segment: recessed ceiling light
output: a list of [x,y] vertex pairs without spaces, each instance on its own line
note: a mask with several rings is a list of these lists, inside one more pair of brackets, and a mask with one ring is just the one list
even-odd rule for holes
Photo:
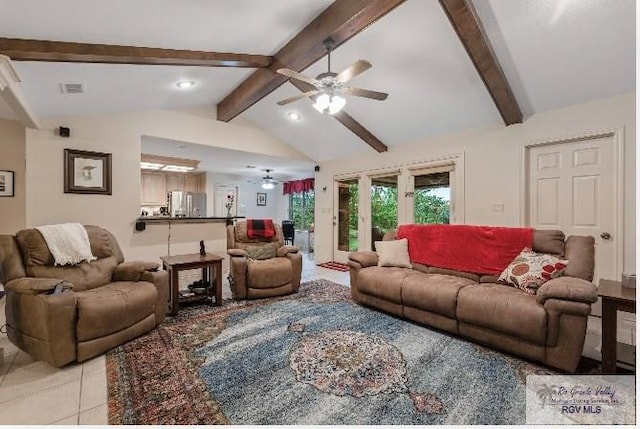
[[196,84],[195,83],[194,81],[181,81],[176,84],[179,88],[183,89],[187,89],[192,87]]
[[301,118],[301,117],[298,113],[294,112],[289,112],[288,115],[289,119],[295,121],[300,120]]

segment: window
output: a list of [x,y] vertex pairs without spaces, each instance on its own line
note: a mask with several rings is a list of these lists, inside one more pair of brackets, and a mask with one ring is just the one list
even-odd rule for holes
[[414,190],[413,199],[413,205],[414,223],[419,224],[449,224],[451,216],[451,175],[454,170],[454,165],[446,165],[413,172],[413,186]]
[[289,218],[294,221],[295,228],[301,230],[308,230],[311,223],[314,223],[314,191],[305,191],[307,192],[293,193],[289,194]]
[[371,249],[374,250],[374,242],[382,240],[385,233],[396,228],[398,223],[398,173],[388,175],[371,177]]

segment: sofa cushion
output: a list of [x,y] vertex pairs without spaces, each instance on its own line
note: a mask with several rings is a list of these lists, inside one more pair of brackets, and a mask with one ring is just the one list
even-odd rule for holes
[[435,313],[452,318],[456,318],[456,309],[457,297],[460,290],[466,286],[478,283],[470,279],[455,276],[440,274],[432,274],[416,273],[406,278],[402,286],[402,301],[403,305]]
[[383,241],[376,241],[375,244],[376,251],[378,255],[378,266],[383,267],[390,267],[413,268],[409,258],[408,245],[407,238],[399,240]]
[[480,279],[480,275],[472,273],[461,271],[452,270],[443,268],[435,267],[429,267],[428,273],[433,274],[440,274],[452,276],[461,277],[472,280],[475,283],[479,283]]
[[264,260],[247,260],[247,286],[250,288],[258,288],[258,289],[279,287],[290,283],[292,279],[293,269],[291,261],[285,257],[278,257]]
[[84,225],[89,239],[92,254],[99,259],[109,257],[114,255],[114,246],[111,235],[106,229],[92,225]]
[[239,243],[249,243],[272,242],[280,242],[281,245],[284,244],[282,240],[282,233],[280,225],[275,224],[273,225],[276,232],[276,235],[270,238],[250,238],[248,235],[248,227],[246,221],[239,221],[235,226],[235,237],[236,245]]
[[76,336],[78,341],[90,340],[112,334],[127,328],[155,313],[155,306],[157,299],[157,289],[152,283],[141,281],[139,282],[115,282],[102,287],[77,293],[78,320],[76,330]]
[[536,303],[536,297],[524,292],[519,289],[504,285],[484,283],[485,284],[470,285],[461,289],[458,295],[457,317],[459,321],[480,326],[540,345],[545,345],[547,330],[547,315],[543,305]]
[[564,259],[568,259],[569,263],[565,270],[564,274],[567,276],[577,277],[590,282],[593,280],[595,263],[595,239],[591,236],[569,236],[566,242]]
[[565,240],[565,236],[563,232],[559,230],[534,230],[532,248],[535,252],[551,254],[562,257],[564,253]]
[[81,291],[103,286],[111,282],[113,273],[117,265],[116,259],[113,256],[108,258],[99,259],[90,263],[83,263],[71,266],[60,266],[38,265],[31,266],[26,269],[28,275],[32,277],[45,278],[55,278],[67,281],[72,284],[74,291]]
[[500,275],[499,281],[517,287],[530,294],[535,294],[538,288],[547,281],[553,278],[560,276],[566,268],[568,261],[560,259],[552,255],[541,253],[537,253],[526,247],[509,265]]
[[406,268],[390,267],[380,267],[374,266],[361,269],[358,275],[358,288],[360,292],[390,301],[397,304],[402,304],[401,291],[402,285],[405,279],[409,276],[415,274],[415,271]]
[[261,260],[268,259],[276,257],[277,252],[276,243],[270,243],[263,245],[259,245],[247,247],[246,251],[249,258],[256,260]]

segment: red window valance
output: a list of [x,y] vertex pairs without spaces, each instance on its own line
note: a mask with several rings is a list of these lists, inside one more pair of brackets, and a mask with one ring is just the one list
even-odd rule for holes
[[306,192],[314,190],[314,178],[307,178],[307,179],[285,182],[283,184],[283,195],[294,193],[299,193]]

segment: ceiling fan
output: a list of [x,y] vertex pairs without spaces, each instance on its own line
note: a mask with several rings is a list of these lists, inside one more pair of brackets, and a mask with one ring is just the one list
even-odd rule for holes
[[268,169],[266,169],[262,171],[265,171],[267,174],[262,178],[262,182],[261,185],[263,189],[273,189],[277,181],[275,181],[273,177],[269,175],[269,173],[274,170]]
[[340,111],[346,103],[346,99],[341,95],[350,95],[383,101],[387,98],[389,94],[380,92],[347,86],[345,84],[350,80],[372,67],[371,63],[365,60],[358,60],[339,74],[332,72],[330,59],[331,51],[335,43],[331,37],[322,42],[327,51],[328,63],[328,71],[320,74],[314,78],[309,77],[290,69],[282,68],[277,70],[277,73],[314,86],[315,89],[280,101],[276,104],[281,105],[285,105],[298,100],[309,97],[313,97],[314,101],[313,107],[322,113],[334,114]]

